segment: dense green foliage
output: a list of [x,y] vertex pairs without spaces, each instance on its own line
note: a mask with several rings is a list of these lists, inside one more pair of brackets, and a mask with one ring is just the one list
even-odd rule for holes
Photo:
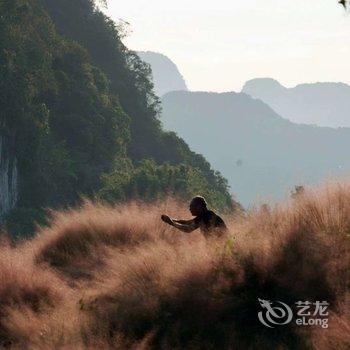
[[63,204],[71,204],[77,199],[79,193],[92,194],[101,187],[100,174],[110,170],[115,155],[124,150],[128,134],[128,118],[123,112],[115,96],[109,91],[109,82],[103,73],[91,64],[87,52],[80,46],[72,41],[64,40],[57,34],[51,20],[35,1],[3,1],[1,5],[0,34],[1,87],[0,85],[2,133],[6,135],[13,145],[13,152],[18,160],[20,178],[19,201],[16,209],[23,213],[23,208],[28,208],[31,217],[32,209]]
[[[131,162],[126,166],[117,168],[114,172],[103,176],[104,185],[99,194],[103,198],[111,202],[123,200],[130,198],[149,200],[157,199],[163,196],[175,194],[180,197],[185,199],[189,199],[199,193],[205,196],[209,202],[218,205],[223,209],[230,209],[230,203],[225,192],[221,192],[212,187],[202,172],[198,169],[185,164],[181,164],[176,166],[165,163],[161,165],[157,165],[153,160],[143,160],[136,166],[132,166]],[[224,188],[227,182],[218,176],[216,181],[222,181],[222,183],[217,183],[216,186]],[[240,208],[236,203],[237,209]]]
[[226,181],[219,174],[213,171],[203,157],[192,152],[184,142],[173,133],[163,132],[158,116],[160,107],[158,98],[154,95],[150,68],[122,44],[117,25],[99,11],[92,0],[2,0],[0,4],[0,109],[1,133],[12,146],[14,157],[18,159],[19,185],[19,200],[16,208],[9,216],[12,225],[21,227],[40,217],[40,208],[73,205],[82,195],[91,196],[96,194],[109,200],[122,200],[132,197],[142,197],[153,198],[164,192],[178,192],[182,196],[188,197],[195,193],[207,194],[212,204],[223,209],[232,207]]

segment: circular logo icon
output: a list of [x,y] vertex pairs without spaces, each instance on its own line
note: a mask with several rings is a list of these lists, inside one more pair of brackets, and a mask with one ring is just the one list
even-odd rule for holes
[[[273,329],[275,325],[285,325],[291,322],[293,315],[292,309],[286,304],[280,301],[272,302],[266,300],[258,299],[260,304],[264,310],[258,313],[258,317],[261,323],[265,326]],[[276,303],[278,305],[272,305]]]

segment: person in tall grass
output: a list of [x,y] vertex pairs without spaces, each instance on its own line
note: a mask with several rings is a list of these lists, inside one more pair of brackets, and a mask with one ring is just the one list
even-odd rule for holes
[[227,227],[223,219],[214,212],[208,209],[206,201],[204,197],[200,196],[196,196],[190,201],[189,209],[191,213],[195,218],[188,220],[180,220],[171,218],[167,215],[162,215],[161,218],[164,222],[184,232],[189,233],[199,228],[205,236],[213,234],[222,234],[227,231]]

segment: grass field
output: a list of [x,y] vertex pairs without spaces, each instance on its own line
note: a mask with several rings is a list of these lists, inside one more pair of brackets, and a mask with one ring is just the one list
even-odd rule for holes
[[[344,182],[340,184],[330,184],[307,192],[275,207],[263,206],[236,217],[226,217],[230,230],[229,236],[205,240],[199,232],[189,234],[181,233],[161,222],[159,216],[165,212],[174,216],[188,217],[187,206],[172,199],[152,204],[130,203],[113,207],[97,203],[85,202],[81,207],[61,212],[53,212],[49,227],[40,227],[33,239],[13,244],[3,234],[0,249],[0,343],[4,348],[24,349],[268,349],[350,349],[350,183]],[[325,329],[317,326],[297,326],[293,323],[271,329],[263,326],[256,315],[260,309],[258,298],[283,301],[292,304],[299,300],[325,300],[329,302],[329,327]]]

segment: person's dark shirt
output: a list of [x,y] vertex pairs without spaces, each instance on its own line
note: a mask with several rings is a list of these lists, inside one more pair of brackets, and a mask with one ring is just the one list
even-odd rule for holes
[[204,234],[210,234],[212,231],[223,232],[227,230],[227,227],[225,223],[222,218],[210,210],[208,210],[201,215],[200,215],[195,218],[194,221],[198,226]]

